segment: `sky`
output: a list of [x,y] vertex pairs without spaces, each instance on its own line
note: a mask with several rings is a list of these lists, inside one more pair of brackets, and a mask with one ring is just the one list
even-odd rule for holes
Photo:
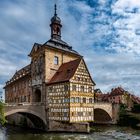
[[54,13],[54,3],[57,2],[57,11],[58,15],[61,19],[63,27],[62,28],[62,39],[70,45],[82,55],[83,55],[92,77],[96,84],[96,88],[100,88],[102,92],[107,93],[113,88],[120,86],[127,90],[133,94],[140,96],[140,23],[140,0],[0,0],[0,91],[5,84],[5,81],[9,80],[16,71],[30,63],[30,59],[28,55],[31,50],[34,43],[44,43],[50,39],[50,20]]

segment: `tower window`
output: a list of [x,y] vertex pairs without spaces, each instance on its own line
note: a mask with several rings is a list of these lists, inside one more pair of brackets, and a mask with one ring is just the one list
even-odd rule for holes
[[58,65],[59,60],[57,56],[55,56],[54,59],[54,64],[57,65]]

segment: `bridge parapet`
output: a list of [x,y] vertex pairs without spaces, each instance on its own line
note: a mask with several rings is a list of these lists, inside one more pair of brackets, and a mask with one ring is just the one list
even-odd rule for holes
[[5,106],[27,106],[25,105],[30,106],[28,105],[35,106],[43,106],[44,104],[45,103],[37,102],[31,102],[33,103],[26,102],[22,102],[20,103],[5,103]]

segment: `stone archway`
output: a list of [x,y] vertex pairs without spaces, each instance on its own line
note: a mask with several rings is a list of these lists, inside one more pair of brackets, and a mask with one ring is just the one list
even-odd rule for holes
[[[33,127],[32,128],[42,129],[45,130],[46,128],[46,123],[47,125],[45,118],[40,114],[32,110],[24,109],[16,109],[9,111],[5,113],[5,116],[9,124],[10,123],[11,125],[11,122],[17,122],[14,124],[21,125],[19,122],[19,120],[20,120],[22,119],[23,121],[23,118],[27,120],[26,118],[28,118],[29,121],[30,119],[30,123],[31,121],[33,125],[32,125]],[[30,124],[26,125],[30,127]]]
[[100,124],[105,124],[109,122],[112,122],[112,120],[111,116],[108,114],[109,113],[104,110],[99,108],[95,108],[97,109],[94,109],[94,122]]
[[40,89],[36,89],[34,93],[34,102],[41,102],[41,90]]

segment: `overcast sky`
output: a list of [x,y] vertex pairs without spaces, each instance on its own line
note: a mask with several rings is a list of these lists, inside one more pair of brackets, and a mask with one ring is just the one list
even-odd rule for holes
[[[91,74],[96,84],[96,88],[100,88],[104,92],[108,92],[112,88],[119,86],[121,86],[125,89],[135,94],[140,96],[140,26],[140,0],[57,0],[58,10],[57,9],[58,14],[62,21],[62,39],[72,46],[76,50],[82,55],[83,55],[88,67]],[[0,89],[2,89],[5,83],[15,72],[17,70],[30,63],[30,58],[27,56],[32,48],[32,47],[35,42],[40,43],[44,43],[50,39],[50,19],[54,13],[54,0],[0,0]]]

